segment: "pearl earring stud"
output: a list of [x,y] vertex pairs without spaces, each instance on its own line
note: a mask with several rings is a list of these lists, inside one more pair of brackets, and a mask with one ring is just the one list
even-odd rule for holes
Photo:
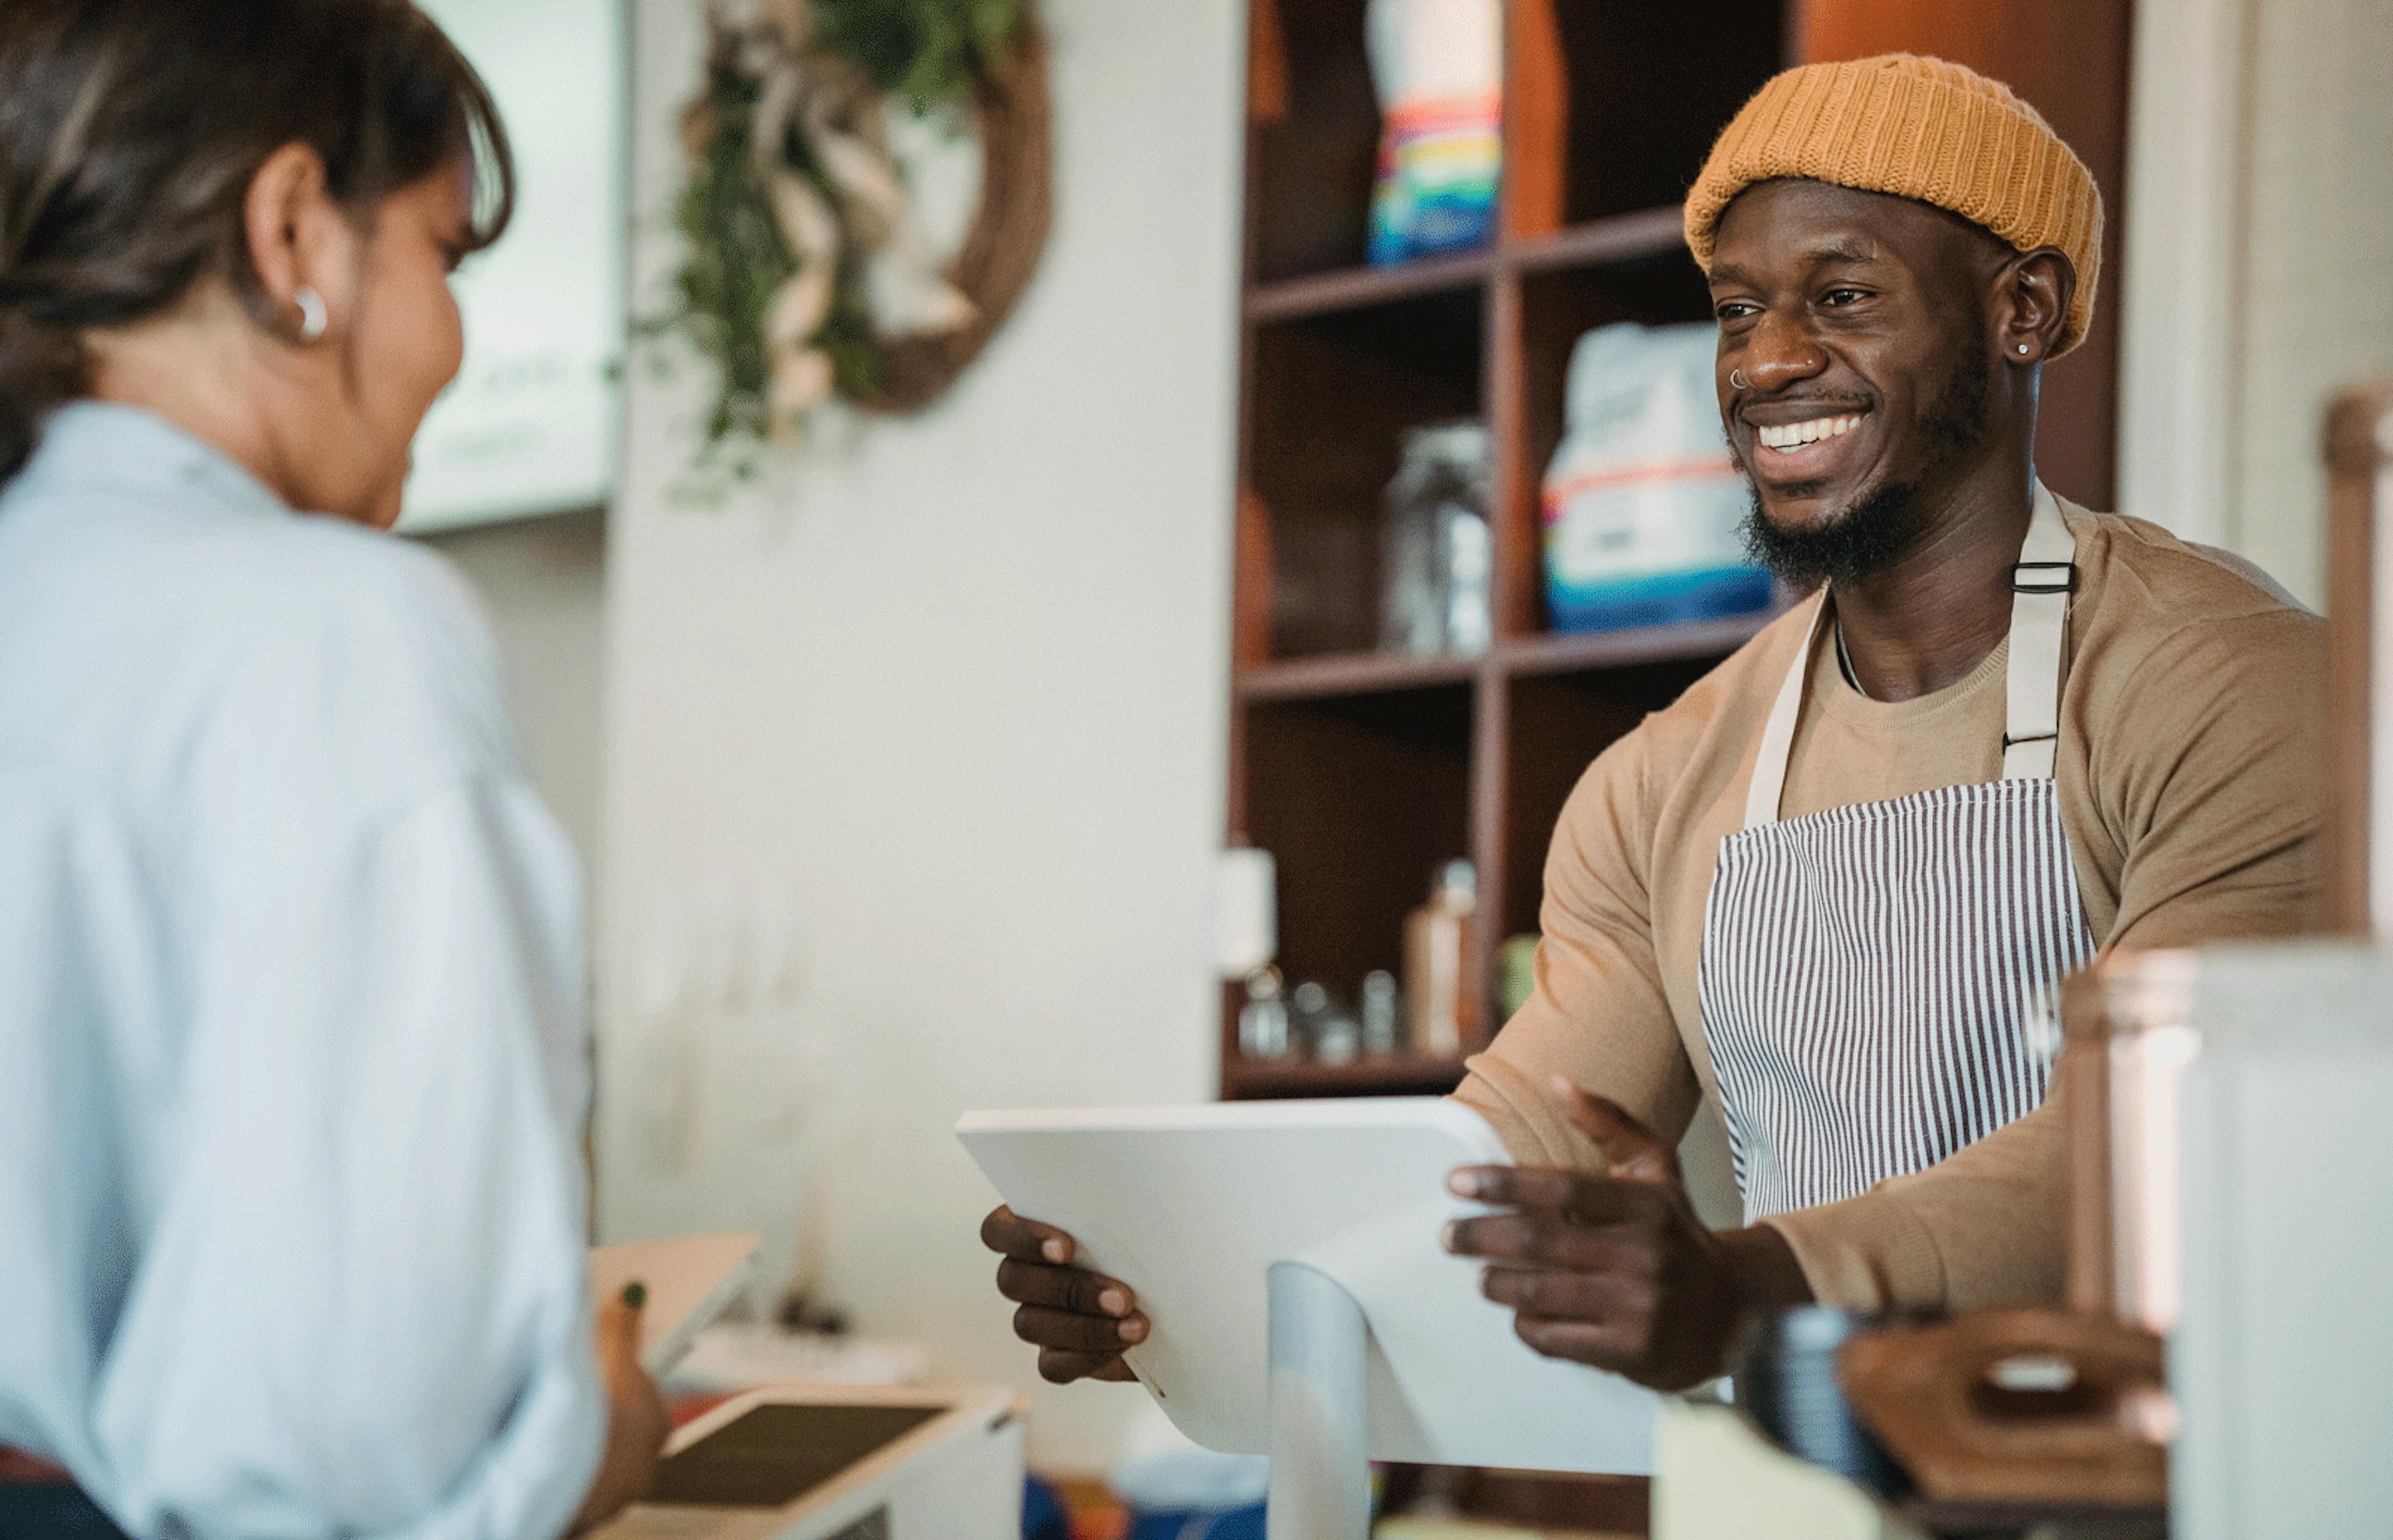
[[300,333],[302,340],[310,343],[321,340],[328,331],[329,316],[326,303],[319,292],[311,287],[303,286],[294,291],[294,301],[301,315]]

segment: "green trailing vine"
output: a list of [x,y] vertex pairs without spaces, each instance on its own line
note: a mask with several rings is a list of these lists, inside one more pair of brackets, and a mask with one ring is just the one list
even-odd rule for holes
[[1027,13],[1023,0],[815,0],[815,20],[821,44],[859,65],[880,90],[908,103],[918,113],[957,107],[970,100],[978,79],[999,67],[1021,29]]
[[681,332],[720,370],[720,386],[704,430],[711,446],[737,434],[760,438],[768,431],[765,407],[770,368],[764,342],[765,314],[771,296],[795,268],[762,194],[750,187],[748,123],[761,87],[717,58],[709,59],[705,104],[720,124],[708,136],[675,205],[675,226],[683,242],[684,257],[672,277],[673,308],[643,323],[650,334]]
[[869,82],[871,90],[922,115],[945,115],[963,126],[985,75],[999,68],[1027,24],[1029,0],[813,0],[800,8],[809,38],[802,50],[790,50],[770,24],[737,26],[716,12],[701,87],[683,117],[688,175],[672,210],[683,254],[669,281],[667,307],[637,325],[644,337],[679,334],[714,370],[717,386],[705,421],[700,466],[717,465],[742,481],[754,475],[753,449],[791,430],[787,383],[777,397],[777,372],[791,369],[792,339],[773,337],[776,306],[804,266],[760,162],[804,179],[842,226],[834,257],[828,300],[814,329],[799,344],[817,375],[828,360],[829,393],[852,401],[870,401],[883,386],[883,355],[866,286],[866,243],[849,235],[849,204],[807,136],[785,115],[772,157],[758,156],[757,135],[774,69]]

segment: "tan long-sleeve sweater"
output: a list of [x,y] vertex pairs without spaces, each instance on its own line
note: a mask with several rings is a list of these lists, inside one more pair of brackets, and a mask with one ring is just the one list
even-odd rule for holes
[[[2167,946],[2293,933],[2310,924],[2316,894],[2316,838],[2324,797],[2323,624],[2243,565],[2141,522],[2062,504],[2078,546],[2081,588],[2072,606],[2056,778],[2059,802],[2091,933],[2102,948]],[[1545,1088],[1557,1072],[1616,1101],[1665,1138],[1680,1138],[1704,1094],[1718,1095],[1699,1011],[1697,969],[1706,897],[1720,841],[1739,829],[1759,739],[1776,692],[1805,637],[1810,607],[1798,607],[1595,761],[1565,806],[1548,859],[1534,998],[1471,1065],[1458,1097],[1486,1116],[1522,1162],[1600,1169],[1595,1150],[1565,1120]],[[2058,1299],[2062,1267],[2064,1172],[2059,1105],[2051,1103],[1943,1162],[1838,1203],[1775,1217],[1820,1299],[1856,1308],[1962,1309]],[[1831,647],[1817,648],[1785,789],[1785,816],[2000,777],[2007,644],[1955,685],[1897,704],[1869,700],[1846,682]]]

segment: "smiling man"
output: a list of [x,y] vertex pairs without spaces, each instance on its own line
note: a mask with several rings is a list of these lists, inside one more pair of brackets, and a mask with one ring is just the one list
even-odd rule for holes
[[[1549,862],[1536,998],[1476,1062],[1463,1091],[1533,1168],[1458,1173],[1457,1185],[1515,1211],[1458,1226],[1448,1244],[1490,1263],[1484,1285],[1537,1348],[1678,1387],[1717,1372],[1739,1315],[1814,1298],[1852,1308],[1956,1309],[2058,1299],[2064,1233],[2061,1129],[2031,1020],[2064,976],[2105,950],[2288,934],[2309,922],[2321,808],[2322,626],[2251,568],[2142,522],[2078,509],[2041,486],[2033,463],[2041,369],[2083,340],[2094,302],[2102,207],[2088,172],[2035,112],[2002,85],[1945,61],[1898,56],[1796,69],[1769,83],[1725,130],[1686,202],[1686,239],[1711,282],[1722,420],[1754,491],[1751,544],[1783,576],[1820,591],[1599,759],[1563,813]],[[1703,1094],[1724,1111],[1747,1228],[1714,1234],[1693,1219],[1668,1153]]]
[[[1535,997],[1479,1058],[1458,1095],[1493,1122],[1521,1166],[1457,1172],[1456,1189],[1505,1211],[1453,1226],[1445,1244],[1488,1263],[1484,1285],[1535,1348],[1676,1389],[1718,1374],[1743,1316],[1813,1299],[1861,1309],[1952,1310],[2058,1299],[2063,1234],[2061,1129],[2031,1022],[2063,976],[2104,951],[2291,933],[2309,921],[2321,800],[2323,628],[2251,568],[2139,521],[2078,509],[2041,487],[2033,463],[2041,369],[2083,340],[2094,301],[2102,208],[2088,172],[2035,112],[2001,85],[1942,60],[1892,56],[1796,69],[1768,83],[1723,133],[1685,205],[1688,243],[1711,281],[1722,421],[1753,489],[1756,553],[1811,595],[1593,763],[1563,812],[1549,857]],[[1147,1331],[1127,1287],[1071,1270],[1069,1238],[1000,1210],[984,1229],[1049,1377],[1119,1373],[1118,1348]],[[1688,1203],[1671,1152],[1705,1096],[1725,1114],[1746,1224],[1711,1232]]]

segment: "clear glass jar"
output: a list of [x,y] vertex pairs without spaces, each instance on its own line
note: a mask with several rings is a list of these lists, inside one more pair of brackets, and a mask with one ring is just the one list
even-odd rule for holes
[[1406,436],[1400,468],[1387,489],[1380,642],[1386,650],[1415,654],[1476,654],[1486,650],[1492,633],[1492,540],[1486,516],[1489,501],[1488,435],[1484,423],[1464,421],[1411,429]]

